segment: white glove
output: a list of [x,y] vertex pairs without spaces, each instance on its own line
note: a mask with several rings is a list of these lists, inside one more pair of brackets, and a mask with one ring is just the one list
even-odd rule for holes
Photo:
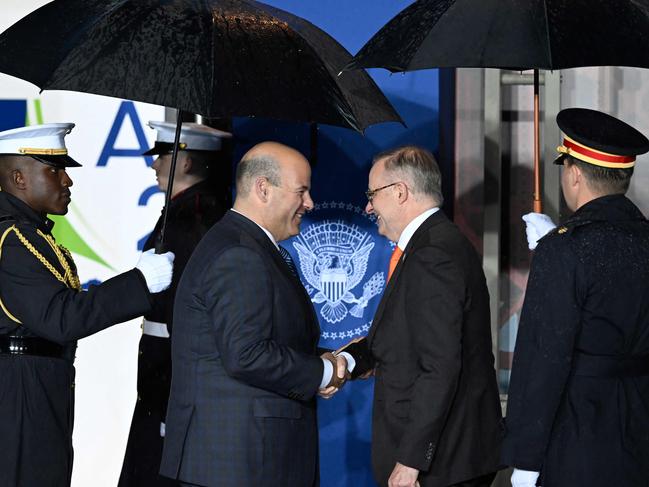
[[153,248],[142,253],[135,267],[140,270],[144,277],[149,291],[152,293],[157,293],[166,289],[170,286],[172,277],[173,263],[175,256],[173,252],[167,252],[163,254],[155,254]]
[[514,468],[513,473],[511,477],[511,481],[512,487],[536,487],[536,482],[539,476],[539,472],[523,470],[521,470]]
[[522,217],[526,224],[526,234],[528,242],[528,246],[530,250],[534,250],[537,246],[538,240],[554,229],[556,225],[549,216],[541,213],[536,213],[532,212],[527,214]]

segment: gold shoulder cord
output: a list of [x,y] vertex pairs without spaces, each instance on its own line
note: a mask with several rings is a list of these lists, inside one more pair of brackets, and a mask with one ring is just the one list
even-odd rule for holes
[[[71,268],[70,264],[72,257],[69,251],[64,247],[57,244],[52,236],[44,233],[39,230],[37,232],[48,244],[51,247],[64,271],[64,276],[44,257],[14,225],[13,225],[5,231],[0,239],[0,254],[5,237],[13,230],[19,240],[57,279],[67,287],[80,291],[81,287],[80,281],[76,272]],[[18,323],[22,323],[11,314],[0,300],[0,306],[10,319]]]
[[46,240],[56,255],[58,260],[66,273],[62,280],[59,273],[51,265],[27,240],[16,228],[15,230],[16,234],[23,244],[55,275],[58,279],[69,287],[78,291],[81,289],[80,281],[75,271],[73,271],[69,263],[73,261],[72,257],[68,249],[61,245],[57,244],[52,236],[44,233],[37,229],[37,233]]

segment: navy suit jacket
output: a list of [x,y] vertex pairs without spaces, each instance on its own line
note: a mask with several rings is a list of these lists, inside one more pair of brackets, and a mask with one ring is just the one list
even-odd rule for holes
[[318,484],[318,444],[315,395],[322,379],[323,365],[316,348],[320,331],[311,302],[299,279],[293,275],[270,239],[254,222],[230,210],[204,237],[189,260],[178,289],[174,310],[174,333],[172,339],[172,383],[166,423],[166,436],[161,469],[161,475],[200,485],[311,486]]

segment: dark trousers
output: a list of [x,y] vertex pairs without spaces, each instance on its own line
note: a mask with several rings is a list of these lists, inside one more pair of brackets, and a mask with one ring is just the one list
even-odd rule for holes
[[494,472],[459,483],[450,485],[449,487],[490,487],[492,483],[496,476],[496,472]]
[[158,474],[160,467],[163,445],[163,439],[160,435],[160,414],[151,413],[144,404],[139,401],[136,405],[130,431],[124,460],[120,477],[118,487],[178,487],[178,482],[162,476]]

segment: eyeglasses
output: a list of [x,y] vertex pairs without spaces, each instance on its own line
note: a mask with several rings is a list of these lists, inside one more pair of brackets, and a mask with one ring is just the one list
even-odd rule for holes
[[393,186],[402,183],[399,181],[387,185],[385,186],[374,189],[368,189],[365,193],[367,200],[371,203],[373,199],[376,194],[377,193],[382,190]]

